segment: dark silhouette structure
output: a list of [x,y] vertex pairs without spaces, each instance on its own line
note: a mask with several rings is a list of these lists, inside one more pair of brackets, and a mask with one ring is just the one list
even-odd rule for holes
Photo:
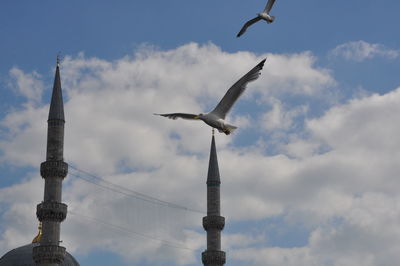
[[207,249],[202,254],[202,261],[205,266],[221,266],[225,264],[226,260],[226,255],[224,251],[221,251],[221,231],[223,230],[225,223],[225,218],[220,215],[220,183],[221,185],[215,142],[214,131],[213,131],[210,154],[207,182],[207,216],[203,217],[203,226],[207,233]]

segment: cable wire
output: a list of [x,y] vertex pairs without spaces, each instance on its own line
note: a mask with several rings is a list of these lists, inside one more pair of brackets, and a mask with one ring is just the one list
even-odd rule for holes
[[106,222],[99,219],[80,214],[74,212],[70,210],[69,209],[68,213],[73,215],[73,216],[82,218],[113,229],[124,233],[128,233],[144,238],[154,241],[160,242],[167,246],[171,248],[186,250],[191,251],[196,251],[196,249],[189,248],[185,246],[180,243],[169,241],[150,236],[134,231],[132,231],[126,228]]
[[[90,177],[96,181],[91,180],[88,178],[81,175],[69,172],[69,174],[73,176],[83,180],[87,182],[101,187],[112,191],[118,193],[131,197],[145,201],[155,204],[166,206],[168,207],[182,210],[196,213],[205,214],[205,212],[197,210],[166,201],[138,192],[121,186],[108,181],[100,177],[86,171],[77,168],[71,165],[68,166],[73,169]],[[106,186],[98,182],[100,182],[107,184]]]

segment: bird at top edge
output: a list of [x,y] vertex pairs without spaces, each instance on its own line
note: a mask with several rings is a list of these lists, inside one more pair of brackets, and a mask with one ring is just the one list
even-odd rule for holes
[[269,13],[271,10],[275,2],[275,0],[268,0],[268,1],[263,11],[263,12],[257,14],[257,17],[254,18],[246,22],[243,26],[240,31],[237,35],[237,37],[239,37],[244,34],[248,27],[261,20],[265,20],[268,24],[272,23],[275,19],[275,17],[270,15]]
[[201,120],[213,128],[217,129],[220,133],[224,133],[227,135],[231,134],[237,127],[229,124],[225,121],[225,117],[232,107],[237,100],[244,91],[248,83],[257,79],[260,75],[266,59],[264,59],[236,82],[231,86],[221,100],[214,109],[210,112],[205,114],[201,113],[199,114],[177,113],[159,114],[155,113],[154,115],[157,115],[169,118],[175,120],[179,118],[190,120]]

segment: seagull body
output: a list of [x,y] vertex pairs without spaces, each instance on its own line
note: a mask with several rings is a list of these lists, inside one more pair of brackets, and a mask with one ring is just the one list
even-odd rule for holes
[[237,35],[237,37],[239,37],[243,34],[244,34],[248,27],[257,22],[261,20],[265,20],[268,24],[272,23],[275,19],[275,17],[270,15],[269,14],[270,10],[271,10],[275,0],[268,0],[268,1],[263,11],[263,12],[257,14],[257,17],[254,18],[246,22],[243,26],[240,31]]
[[219,132],[224,133],[227,135],[231,134],[237,127],[229,124],[225,121],[225,117],[241,94],[243,93],[246,88],[246,85],[250,82],[256,80],[259,76],[266,60],[264,59],[257,65],[241,78],[233,85],[229,89],[221,100],[215,108],[211,112],[204,114],[201,113],[197,115],[196,114],[180,113],[158,114],[154,114],[176,120],[178,118],[193,120],[201,120],[213,128],[216,128]]

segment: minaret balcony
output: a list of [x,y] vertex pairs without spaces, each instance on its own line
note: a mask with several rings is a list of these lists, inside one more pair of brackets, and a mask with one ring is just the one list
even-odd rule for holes
[[206,231],[209,229],[214,229],[223,230],[225,223],[225,217],[221,216],[207,216],[203,217],[203,226]]
[[202,261],[204,265],[224,265],[226,262],[226,255],[224,251],[211,250],[207,250],[202,253]]
[[65,178],[68,172],[68,164],[63,161],[46,161],[41,164],[40,169],[40,173],[43,178],[54,178],[56,177]]
[[33,255],[32,253],[33,258],[36,263],[41,265],[46,264],[57,264],[61,265],[63,263],[66,252],[66,248],[64,247],[59,246],[55,245],[41,245],[39,246],[35,246],[33,249]]
[[41,222],[46,221],[52,221],[61,222],[66,219],[67,211],[67,205],[63,203],[55,202],[43,202],[39,204],[38,203],[36,213],[37,217]]

